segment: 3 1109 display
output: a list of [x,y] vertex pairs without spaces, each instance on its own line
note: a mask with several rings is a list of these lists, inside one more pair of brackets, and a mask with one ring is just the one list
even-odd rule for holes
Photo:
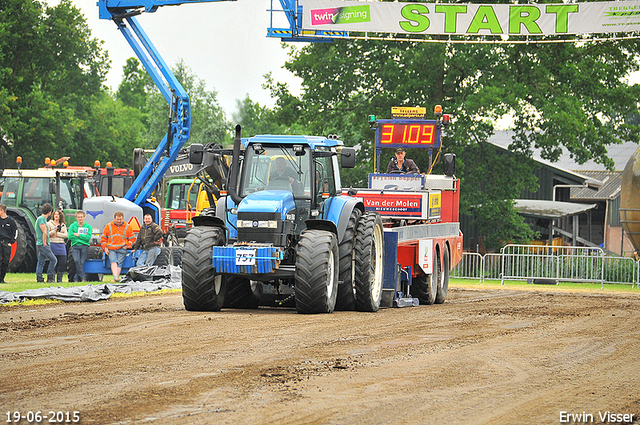
[[436,132],[439,130],[434,122],[421,122],[401,123],[395,122],[384,123],[380,119],[377,130],[378,144],[381,147],[428,147],[439,148],[439,139]]

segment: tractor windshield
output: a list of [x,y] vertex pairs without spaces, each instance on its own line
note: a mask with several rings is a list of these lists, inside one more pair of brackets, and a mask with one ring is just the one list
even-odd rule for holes
[[287,190],[292,192],[297,199],[311,199],[311,175],[310,171],[311,157],[308,146],[300,145],[285,146],[279,145],[270,146],[257,144],[248,146],[245,156],[240,193],[243,197],[255,192],[265,190]]
[[[12,177],[7,177],[3,179],[1,202],[10,207],[20,207],[29,209],[35,217],[40,216],[40,209],[43,204],[48,203],[53,205],[53,197],[50,191],[50,186],[51,178],[40,178],[30,177],[26,178]],[[19,186],[22,181],[22,187]]]
[[81,198],[83,195],[90,197],[95,195],[92,185],[85,182],[84,194],[80,184],[80,179],[76,178],[62,178],[60,184],[60,204],[56,205],[54,195],[51,184],[55,183],[55,179],[47,177],[2,177],[0,180],[0,189],[1,195],[0,202],[10,207],[26,208],[30,210],[35,217],[39,216],[41,207],[46,203],[50,203],[54,208],[71,209],[81,209]]

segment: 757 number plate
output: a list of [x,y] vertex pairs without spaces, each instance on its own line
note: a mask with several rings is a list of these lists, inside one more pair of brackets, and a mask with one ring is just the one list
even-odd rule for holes
[[255,265],[256,259],[256,249],[236,249],[236,265],[241,266],[250,266]]

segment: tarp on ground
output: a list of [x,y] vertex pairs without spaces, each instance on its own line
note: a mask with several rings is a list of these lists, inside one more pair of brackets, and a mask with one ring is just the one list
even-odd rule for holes
[[114,283],[94,285],[87,285],[67,288],[61,287],[52,287],[26,290],[19,292],[12,292],[0,291],[0,304],[16,301],[20,302],[28,299],[53,299],[68,302],[97,301],[108,299],[114,293],[153,292],[165,289],[181,289],[181,267],[175,266],[142,266],[131,268],[123,278],[121,283]]

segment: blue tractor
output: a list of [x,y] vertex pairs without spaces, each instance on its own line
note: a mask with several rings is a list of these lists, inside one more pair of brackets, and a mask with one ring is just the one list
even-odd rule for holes
[[341,194],[340,167],[355,167],[355,149],[344,145],[337,137],[289,136],[263,135],[242,139],[238,125],[233,149],[211,155],[199,145],[192,145],[190,152],[192,163],[203,163],[203,154],[218,158],[221,153],[232,155],[231,168],[226,186],[227,194],[223,192],[216,205],[194,218],[194,227],[188,230],[183,249],[183,300],[186,309],[196,311],[217,311],[224,307],[235,308],[255,308],[261,305],[294,305],[299,313],[330,313],[335,310],[377,311],[381,302],[383,263],[383,225],[377,213],[366,212],[361,200]]

